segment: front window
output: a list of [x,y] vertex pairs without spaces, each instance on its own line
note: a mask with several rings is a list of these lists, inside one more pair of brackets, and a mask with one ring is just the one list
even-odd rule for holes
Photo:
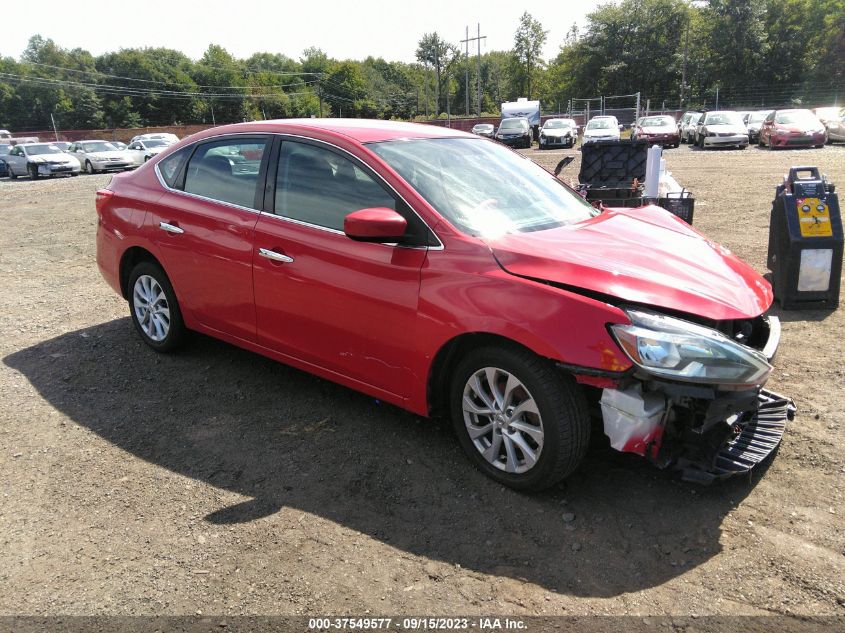
[[740,114],[735,112],[716,112],[716,113],[707,113],[704,123],[706,125],[725,125],[740,126],[744,125]]
[[115,151],[116,147],[110,143],[106,142],[86,142],[81,144],[85,152],[90,153],[113,151]]
[[786,111],[777,113],[775,119],[775,123],[779,124],[806,125],[820,127],[821,125],[816,116],[808,110],[797,110],[795,111]]
[[640,124],[643,127],[675,127],[675,122],[671,117],[665,116],[660,116],[658,117],[648,117],[644,118]]
[[567,128],[571,127],[569,123],[561,120],[550,120],[543,125],[544,129],[558,129]]
[[442,215],[461,230],[473,235],[488,236],[542,230],[576,223],[599,213],[554,177],[536,164],[498,145],[478,139],[451,138],[389,141],[369,144],[369,148],[384,160],[426,199]]
[[528,127],[527,122],[519,119],[507,119],[501,122],[500,131],[512,131],[517,132],[525,130]]
[[26,146],[25,151],[27,155],[35,155],[58,154],[63,153],[63,150],[54,144],[40,144],[36,145]]
[[166,147],[169,145],[165,141],[157,139],[144,140],[143,145],[148,148]]
[[758,113],[752,113],[748,119],[748,123],[759,123],[763,121],[767,117],[768,113],[766,112],[760,112]]
[[614,127],[611,120],[605,119],[593,119],[587,124],[587,129],[591,130],[596,129],[610,129]]

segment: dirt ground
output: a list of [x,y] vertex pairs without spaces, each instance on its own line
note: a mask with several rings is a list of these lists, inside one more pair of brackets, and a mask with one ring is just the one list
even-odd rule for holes
[[[778,312],[784,322],[783,340],[769,388],[794,397],[799,411],[770,467],[749,477],[704,489],[596,442],[582,468],[562,486],[537,497],[514,493],[474,471],[444,422],[429,422],[346,389],[200,335],[180,354],[165,357],[151,352],[133,331],[125,304],[99,277],[94,258],[94,191],[109,181],[106,175],[48,181],[0,181],[0,419],[0,614],[416,614],[420,615],[561,614],[843,614],[845,610],[845,456],[845,312]],[[684,147],[666,153],[669,168],[696,196],[695,226],[764,272],[770,204],[775,186],[790,165],[817,165],[845,190],[845,146],[803,151],[699,151]],[[531,157],[550,167],[568,152],[530,152]],[[577,175],[577,161],[564,172]]]

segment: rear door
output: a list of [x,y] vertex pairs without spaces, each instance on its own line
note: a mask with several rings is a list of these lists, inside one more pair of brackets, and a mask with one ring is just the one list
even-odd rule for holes
[[199,323],[214,330],[252,342],[256,337],[252,282],[252,251],[259,204],[263,199],[263,181],[270,137],[262,135],[233,135],[207,141],[185,148],[161,161],[156,167],[166,192],[148,211],[147,220],[152,236],[164,259],[163,263],[181,301]]
[[[272,185],[256,228],[254,259],[254,276],[258,339],[261,344],[289,356],[405,398],[413,377],[408,365],[414,351],[420,275],[431,233],[418,217],[363,163],[343,151],[321,143],[284,139],[268,170],[268,185]],[[410,223],[406,245],[356,242],[343,234],[343,220],[348,213],[370,207],[389,207],[403,214]]]

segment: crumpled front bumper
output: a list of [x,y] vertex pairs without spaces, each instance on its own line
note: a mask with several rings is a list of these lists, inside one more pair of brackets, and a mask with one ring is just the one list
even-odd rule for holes
[[794,402],[788,397],[763,389],[758,396],[758,409],[752,412],[742,413],[727,421],[731,426],[731,430],[721,445],[711,453],[712,458],[694,461],[684,458],[679,459],[674,468],[681,470],[684,480],[707,484],[713,481],[747,473],[762,462],[776,450],[780,443],[788,422],[794,419],[796,408]]

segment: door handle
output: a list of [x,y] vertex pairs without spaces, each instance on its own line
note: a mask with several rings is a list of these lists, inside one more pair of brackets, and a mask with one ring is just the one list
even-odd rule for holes
[[267,249],[263,248],[259,248],[258,251],[260,256],[267,258],[271,260],[283,263],[290,263],[294,262],[294,259],[286,255]]
[[184,230],[180,227],[161,221],[159,225],[161,229],[167,232],[175,234],[183,234]]

